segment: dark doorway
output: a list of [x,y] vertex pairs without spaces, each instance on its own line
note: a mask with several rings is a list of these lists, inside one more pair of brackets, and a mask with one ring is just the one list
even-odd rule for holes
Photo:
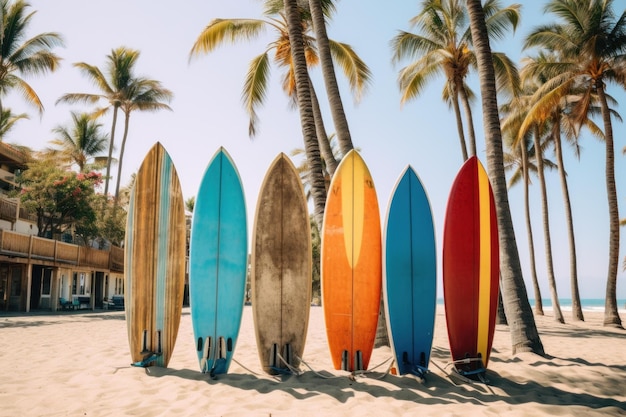
[[32,279],[31,284],[30,310],[34,310],[40,308],[41,292],[43,272],[43,267],[38,265],[33,265],[31,275]]
[[104,272],[95,272],[95,282],[94,295],[95,299],[94,303],[94,308],[103,309],[103,292],[104,276]]

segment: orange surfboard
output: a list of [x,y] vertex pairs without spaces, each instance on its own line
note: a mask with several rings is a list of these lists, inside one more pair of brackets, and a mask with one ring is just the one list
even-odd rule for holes
[[465,162],[453,183],[448,202],[443,233],[443,283],[446,317],[451,354],[456,369],[463,375],[479,375],[486,370],[493,340],[497,309],[499,285],[499,245],[495,204],[492,189],[486,171],[475,156]]
[[350,371],[365,370],[369,363],[376,334],[382,286],[382,251],[380,217],[376,192],[372,178],[366,164],[358,153],[352,150],[343,158],[331,182],[325,211],[322,235],[322,258],[321,263],[322,297],[328,342],[334,368]]

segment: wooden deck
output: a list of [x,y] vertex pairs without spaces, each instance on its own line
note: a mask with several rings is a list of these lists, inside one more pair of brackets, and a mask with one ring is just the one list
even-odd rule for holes
[[83,266],[95,269],[100,269],[120,272],[124,272],[124,252],[122,248],[112,246],[110,250],[103,250],[71,244],[49,239],[28,235],[6,230],[0,230],[0,256],[5,256],[23,259],[25,262],[35,260],[46,262],[50,262],[55,265],[64,265]]

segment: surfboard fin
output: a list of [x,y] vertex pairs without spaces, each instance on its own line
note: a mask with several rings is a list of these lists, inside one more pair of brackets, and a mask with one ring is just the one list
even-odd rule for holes
[[288,343],[284,345],[283,351],[283,355],[282,357],[286,367],[291,368],[289,367],[293,364],[292,351],[290,344],[289,345]]
[[146,329],[143,330],[142,341],[142,349],[141,354],[151,353],[147,346],[148,330]]
[[218,339],[218,359],[221,359],[226,358],[227,346],[227,345],[226,341],[224,337],[220,336]]
[[277,344],[274,343],[272,346],[270,353],[269,360],[269,364],[270,368],[276,368],[277,366]]
[[203,349],[202,350],[203,354],[200,363],[202,373],[205,373],[209,371],[208,367],[210,355],[212,354],[213,340],[211,336],[207,336],[203,344],[201,336],[198,339],[198,344],[199,350]]
[[157,330],[157,348],[156,352],[159,356],[160,355],[162,354],[162,335],[161,330]]
[[349,371],[349,354],[347,350],[345,350],[342,352],[341,361],[341,368],[342,370]]
[[157,332],[157,348],[156,352],[152,351],[148,348],[148,330],[144,329],[142,337],[142,350],[139,354],[143,355],[143,359],[137,362],[131,363],[131,366],[140,367],[146,367],[157,360],[162,354],[162,349],[161,332],[159,329]]
[[357,350],[355,354],[355,363],[354,370],[356,371],[360,371],[364,370],[362,355],[362,351],[358,350]]

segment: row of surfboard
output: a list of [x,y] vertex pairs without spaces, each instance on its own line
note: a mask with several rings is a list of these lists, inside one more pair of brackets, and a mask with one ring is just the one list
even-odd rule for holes
[[[189,293],[196,350],[200,370],[214,375],[227,372],[234,353],[242,317],[246,278],[250,264],[253,316],[259,357],[263,369],[269,373],[284,373],[299,367],[304,348],[310,307],[312,261],[309,216],[305,194],[296,169],[286,155],[281,154],[271,163],[259,192],[249,262],[245,200],[241,180],[231,156],[221,147],[211,160],[203,176],[195,202],[189,248]],[[329,348],[334,368],[350,371],[366,370],[372,353],[379,314],[380,299],[383,295],[390,340],[398,373],[424,375],[429,365],[436,308],[436,247],[432,213],[425,189],[411,166],[404,170],[393,191],[382,236],[377,196],[372,177],[362,157],[354,150],[344,157],[331,181],[325,210],[321,251],[322,299]],[[137,174],[129,208],[125,246],[126,318],[133,366],[167,366],[173,350],[180,322],[185,273],[186,237],[184,206],[180,185],[172,160],[159,142],[147,154]],[[462,375],[480,374],[486,369],[493,337],[498,293],[498,240],[493,195],[484,169],[475,156],[463,165],[452,186],[445,219],[442,262],[445,306],[452,361]]]

